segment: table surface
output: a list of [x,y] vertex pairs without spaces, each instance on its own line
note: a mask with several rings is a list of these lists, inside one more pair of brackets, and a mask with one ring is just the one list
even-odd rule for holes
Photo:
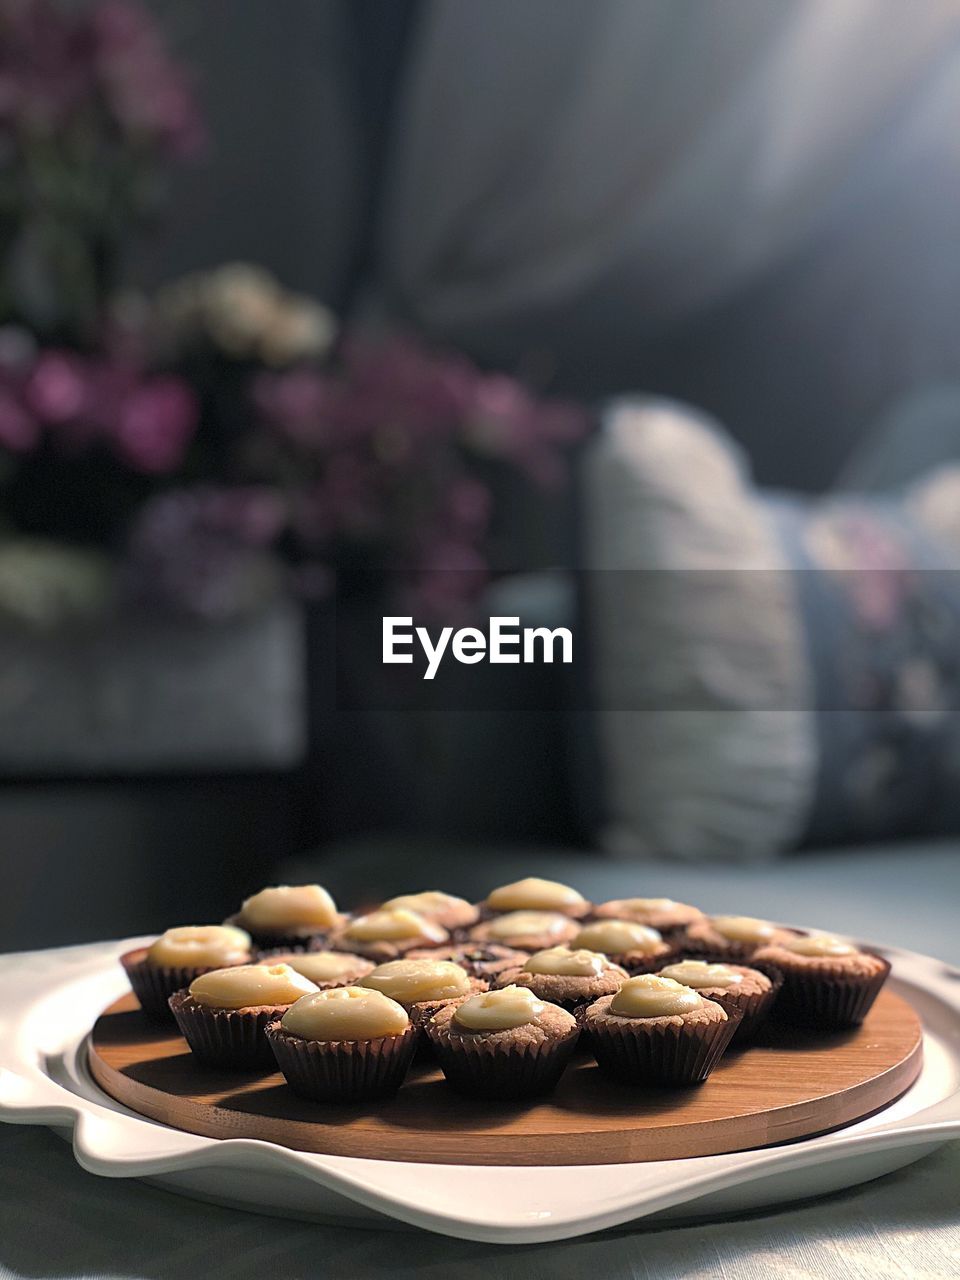
[[[812,1280],[815,1276],[865,1280],[960,1277],[960,1144],[951,1144],[907,1169],[828,1198],[706,1225],[621,1232],[558,1244],[505,1248],[458,1241],[411,1231],[383,1232],[288,1222],[195,1203],[132,1181],[99,1179],[78,1168],[66,1143],[44,1130],[0,1125],[0,1277],[109,1277],[160,1280],[309,1276],[358,1279],[381,1277],[454,1277],[458,1280],[551,1280],[595,1274],[632,1280],[715,1277],[725,1280]],[[638,867],[560,854],[523,855],[523,871],[571,879],[589,895],[612,896],[627,892],[664,893],[751,914],[770,914],[926,952],[960,966],[960,847],[941,843],[799,857],[757,868],[644,864],[641,890],[636,887]],[[411,885],[411,860],[398,856],[396,870],[384,873],[382,847],[315,863],[314,871],[345,892],[395,877],[396,888],[434,885],[472,892],[471,876],[481,875],[487,884],[520,872],[517,852],[483,857],[476,872],[447,849],[444,868],[428,853],[416,859],[416,885]]]

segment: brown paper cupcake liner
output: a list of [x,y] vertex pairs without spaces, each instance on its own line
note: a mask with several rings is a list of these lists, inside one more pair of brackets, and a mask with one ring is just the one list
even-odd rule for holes
[[682,944],[686,934],[687,924],[678,924],[664,927],[656,926],[664,941],[676,948]]
[[466,970],[471,977],[492,981],[506,969],[520,967],[530,957],[528,952],[493,944],[473,944],[462,939],[459,943],[448,943],[433,949],[419,948],[408,953],[408,958],[427,958],[450,959]]
[[410,1023],[402,1034],[365,1041],[322,1042],[309,1040],[289,1034],[276,1021],[268,1024],[265,1034],[279,1068],[290,1086],[298,1095],[313,1101],[333,1103],[357,1102],[390,1096],[399,1089],[411,1064],[418,1039],[417,1030]]
[[174,1019],[168,1002],[171,995],[180,990],[188,988],[193,981],[203,974],[213,971],[213,967],[189,967],[159,966],[145,962],[143,950],[121,956],[120,960],[126,972],[132,988],[145,1015],[155,1021],[169,1022]]
[[746,995],[740,993],[712,992],[707,998],[720,1005],[730,1014],[740,1013],[740,1020],[730,1043],[739,1045],[747,1043],[755,1037],[772,1012],[782,984],[782,977],[778,972],[776,976],[764,974],[770,978],[772,986],[767,990]]
[[449,946],[449,937],[434,944],[422,938],[404,940],[392,943],[384,942],[373,942],[367,943],[355,941],[333,934],[322,948],[357,955],[370,960],[379,965],[390,961],[408,958],[412,951],[424,951],[431,952],[437,948]]
[[455,944],[469,945],[471,931],[477,924],[482,922],[482,917],[478,915],[477,919],[471,925],[463,925],[449,926],[448,931],[450,936],[448,944],[437,944],[441,946]]
[[761,944],[750,944],[730,942],[724,946],[705,940],[691,939],[682,933],[676,938],[671,940],[675,946],[676,959],[690,958],[704,961],[708,963],[729,963],[747,965],[753,964],[751,958]]
[[783,969],[783,983],[773,1010],[774,1019],[786,1023],[827,1028],[839,1028],[859,1025],[865,1018],[887,979],[891,967],[888,961],[878,957],[884,968],[875,975],[866,977],[861,975],[844,978],[836,974],[822,975],[811,971],[791,973]]
[[612,984],[604,990],[584,991],[582,987],[579,991],[573,989],[576,979],[568,979],[564,985],[569,989],[562,992],[556,988],[557,984],[538,983],[535,975],[527,974],[526,980],[521,980],[526,971],[520,966],[514,971],[507,970],[499,977],[497,985],[517,984],[533,991],[537,999],[557,1006],[575,1015],[578,1009],[587,1006],[603,996],[614,993],[624,979],[622,975],[616,975]]
[[549,1092],[556,1086],[576,1047],[580,1033],[579,1027],[573,1027],[563,1036],[552,1037],[541,1042],[510,1045],[492,1043],[487,1037],[464,1035],[449,1036],[428,1023],[426,1031],[447,1082],[458,1092],[468,1095],[503,1100],[538,1096]]
[[619,965],[626,970],[629,976],[637,976],[643,974],[655,973],[665,966],[673,962],[676,956],[675,948],[667,946],[664,950],[655,954],[645,956],[631,953],[621,956],[607,956],[611,962]]
[[330,934],[325,932],[306,937],[297,934],[279,935],[251,934],[253,945],[257,959],[264,959],[272,952],[284,952],[288,954],[302,954],[331,949],[329,945]]
[[276,1071],[276,1062],[265,1036],[265,1029],[268,1023],[282,1016],[286,1006],[239,1010],[217,1009],[199,1005],[185,989],[170,997],[169,1006],[180,1030],[195,1057],[206,1065],[230,1069],[272,1072]]
[[413,1025],[421,1030],[439,1010],[449,1005],[458,1005],[471,996],[485,992],[489,989],[489,984],[481,979],[473,979],[471,989],[467,994],[438,1000],[416,1002],[407,1008],[408,1015]]
[[592,1022],[588,1029],[589,1044],[601,1070],[610,1077],[622,1083],[654,1083],[668,1085],[689,1085],[701,1083],[709,1076],[731,1041],[740,1023],[740,1013],[728,1011],[726,1020],[710,1023],[653,1025],[646,1023],[635,1028]]
[[257,929],[245,923],[238,912],[228,917],[223,921],[224,925],[242,929],[250,936],[257,960],[263,958],[271,951],[281,951],[289,953],[301,953],[317,950],[326,949],[332,930],[328,929],[314,931],[306,930],[276,931]]
[[[458,1005],[470,996],[464,995],[443,1000],[418,1002],[407,1009],[412,1024],[418,1032],[418,1042],[413,1061],[421,1065],[436,1063],[436,1054],[432,1043],[425,1030],[426,1025],[437,1012],[449,1004]],[[476,986],[469,994],[475,994],[487,990],[489,985],[485,980],[475,979]]]

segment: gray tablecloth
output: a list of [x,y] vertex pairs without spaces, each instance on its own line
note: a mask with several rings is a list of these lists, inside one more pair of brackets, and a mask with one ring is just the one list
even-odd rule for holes
[[[502,1249],[404,1230],[395,1232],[312,1226],[194,1203],[134,1182],[100,1180],[78,1169],[67,1144],[44,1130],[0,1126],[0,1277],[116,1277],[154,1280],[312,1277],[364,1280],[366,1277],[441,1277],[527,1280],[594,1275],[631,1278],[723,1277],[725,1280],[808,1280],[810,1277],[842,1277],[845,1280],[960,1277],[960,1145],[953,1145],[896,1174],[821,1201],[717,1223],[654,1230],[633,1230],[553,1245]],[[738,869],[651,867],[643,875],[644,892],[663,892],[752,914],[767,912],[933,953],[953,964],[960,963],[960,850],[947,844],[901,848],[790,860],[746,873]],[[455,872],[458,860],[445,852],[445,868],[426,855],[418,859],[414,886],[409,857],[383,873],[383,849],[354,852],[326,863],[324,874],[348,888],[349,880],[368,891],[375,859],[381,876],[394,876],[398,887],[424,888],[435,882],[469,891],[471,874],[481,875],[487,885],[518,865],[517,854],[484,858],[476,871]],[[571,877],[589,894],[621,892],[636,884],[637,869],[562,855],[524,856],[522,867]]]

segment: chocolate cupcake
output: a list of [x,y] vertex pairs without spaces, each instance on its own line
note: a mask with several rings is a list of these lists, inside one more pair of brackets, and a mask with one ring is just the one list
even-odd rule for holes
[[466,970],[451,961],[426,957],[417,959],[406,958],[388,962],[378,966],[356,984],[360,987],[371,987],[399,1003],[409,1014],[414,1025],[419,1028],[435,1012],[446,1004],[486,990],[488,985],[486,981],[469,975]]
[[628,974],[649,972],[663,966],[674,954],[672,946],[662,938],[659,932],[647,926],[624,920],[606,919],[586,924],[575,935],[570,945],[574,948],[596,951],[606,955],[610,961],[626,970]]
[[555,912],[515,911],[486,919],[469,931],[469,942],[476,944],[500,944],[531,952],[570,941],[578,932],[577,922],[569,917]]
[[212,971],[197,978],[187,990],[181,990],[170,997],[169,1006],[194,1056],[205,1065],[228,1069],[274,1071],[275,1059],[265,1036],[266,1024],[281,1017],[295,1001],[317,989],[313,983],[286,964],[252,964]]
[[535,877],[528,877],[493,889],[482,904],[484,917],[516,912],[547,912],[578,919],[588,916],[592,905],[575,889],[559,882]]
[[631,1084],[693,1085],[702,1082],[710,1074],[732,1038],[739,1021],[738,1013],[729,1013],[717,1003],[703,998],[699,993],[675,981],[647,973],[627,980],[616,994],[600,998],[583,1011],[580,1021],[601,1071],[619,1082]]
[[322,948],[330,934],[343,926],[345,918],[338,910],[330,894],[319,884],[268,887],[246,899],[239,912],[227,919],[224,923],[242,928],[250,934],[256,947],[262,951],[282,949],[296,951]]
[[614,993],[628,976],[624,969],[610,962],[604,954],[586,950],[572,950],[567,947],[560,946],[535,953],[520,966],[504,971],[495,982],[496,987],[515,985],[528,988],[540,999],[571,1011],[604,995]]
[[285,953],[279,952],[260,956],[260,964],[285,963],[312,982],[318,990],[354,985],[375,968],[374,962],[361,956],[345,952],[322,951]]
[[505,969],[519,967],[528,957],[528,952],[505,946],[493,944],[472,944],[468,941],[434,949],[418,949],[406,953],[410,959],[427,957],[451,961],[461,966],[471,975],[491,982]]
[[646,898],[634,897],[610,900],[595,907],[592,913],[594,919],[618,919],[648,926],[665,935],[670,935],[703,918],[704,914],[699,908],[667,898]]
[[515,1099],[541,1095],[554,1088],[571,1057],[579,1036],[579,1027],[571,1013],[539,999],[526,987],[508,986],[444,1006],[424,1026],[448,1083],[457,1091],[472,1096],[502,1099]]
[[798,936],[794,931],[782,928],[768,921],[751,917],[718,915],[706,917],[689,925],[675,941],[678,954],[712,960],[748,963],[758,948],[777,944]]
[[716,1002],[729,1012],[735,1009],[740,1015],[740,1021],[733,1038],[734,1043],[745,1043],[752,1039],[770,1014],[782,980],[750,967],[724,963],[713,963],[695,959],[686,958],[665,967],[659,971],[660,975],[674,980],[696,991],[704,998]]
[[461,897],[434,890],[396,896],[383,903],[382,908],[388,910],[409,910],[452,933],[472,927],[479,919],[479,908]]
[[212,970],[247,964],[253,959],[251,940],[246,932],[237,928],[218,925],[180,926],[169,929],[149,947],[135,949],[122,955],[120,959],[143,1012],[155,1021],[171,1021],[172,1016],[168,1003],[169,997],[176,991],[187,988],[196,978]]
[[858,1025],[863,1021],[889,975],[891,965],[883,958],[864,951],[832,935],[814,934],[807,936],[795,936],[755,951],[754,963],[771,966],[781,974],[783,984],[774,1007],[774,1018],[785,1022],[829,1028],[837,1028]]
[[331,938],[331,949],[358,954],[379,964],[399,958],[411,950],[428,948],[449,942],[449,934],[445,929],[408,909],[380,909],[351,920]]
[[302,1097],[323,1103],[346,1103],[364,1101],[394,1095],[406,1076],[417,1044],[417,1034],[404,1008],[372,988],[343,987],[316,992],[300,999],[279,1020],[268,1023],[266,1033],[278,1066],[291,1088]]

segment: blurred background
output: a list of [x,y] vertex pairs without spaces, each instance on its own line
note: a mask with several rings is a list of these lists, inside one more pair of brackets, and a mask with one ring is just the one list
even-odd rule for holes
[[[605,875],[616,859],[673,860],[718,859],[734,878],[781,857],[818,866],[841,846],[862,860],[890,841],[950,835],[960,827],[960,586],[960,133],[960,6],[947,0],[897,7],[880,0],[484,0],[286,0],[282,14],[258,1],[0,0],[0,850],[0,950],[117,936],[228,915],[244,895],[278,879],[319,878],[349,899],[430,887],[480,893],[495,863]],[[495,612],[577,631],[577,664],[451,671],[429,701],[379,664],[379,621],[385,612],[460,626]]]

